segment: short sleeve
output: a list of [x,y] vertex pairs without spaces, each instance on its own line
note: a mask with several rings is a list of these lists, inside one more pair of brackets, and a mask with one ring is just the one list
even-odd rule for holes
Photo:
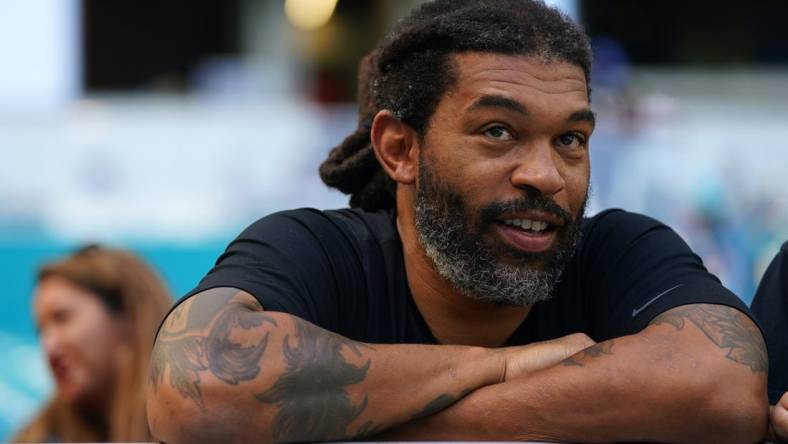
[[788,242],[782,245],[781,250],[768,267],[758,287],[752,303],[752,311],[762,326],[766,341],[769,358],[769,372],[768,385],[769,397],[771,404],[775,404],[788,389]]
[[330,330],[336,330],[340,305],[339,295],[357,292],[364,279],[355,249],[341,228],[324,213],[316,210],[302,209],[272,214],[257,221],[242,232],[236,239],[232,241],[217,261],[213,269],[200,281],[199,285],[182,299],[211,288],[230,287],[241,289],[253,295],[266,310],[284,312],[295,315]]
[[724,305],[736,308],[749,315],[749,311],[739,298],[721,284],[718,278],[707,271],[701,260],[677,234],[667,226],[649,217],[619,210],[613,210],[600,215],[593,222],[587,234],[581,260],[589,274],[586,278],[592,283],[588,291],[595,296],[589,304],[594,315],[595,337],[605,339],[636,333],[646,327],[651,320],[663,312],[682,305],[703,303]]

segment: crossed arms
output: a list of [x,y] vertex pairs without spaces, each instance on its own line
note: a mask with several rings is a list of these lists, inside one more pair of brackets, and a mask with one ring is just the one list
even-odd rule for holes
[[165,442],[288,442],[355,439],[440,440],[533,440],[590,442],[631,441],[688,442],[754,442],[764,437],[767,429],[766,354],[760,332],[746,316],[732,308],[715,305],[688,305],[665,312],[640,333],[596,344],[582,334],[526,346],[497,349],[457,346],[364,344],[336,335],[291,315],[265,311],[250,294],[235,289],[218,288],[195,295],[171,312],[160,332],[152,356],[147,402],[149,422],[154,436]]

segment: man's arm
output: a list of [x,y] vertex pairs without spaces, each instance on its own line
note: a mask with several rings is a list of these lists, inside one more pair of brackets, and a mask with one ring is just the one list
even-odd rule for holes
[[395,425],[440,411],[471,391],[532,370],[552,365],[593,343],[586,336],[579,335],[526,347],[492,350],[475,347],[408,345],[368,345],[341,337],[291,315],[264,311],[254,297],[237,289],[221,288],[206,291],[191,297],[169,315],[158,335],[151,359],[147,404],[149,424],[155,438],[167,442],[294,442],[350,439],[376,433]]
[[725,306],[697,304],[674,308],[657,317],[640,333],[596,344],[557,365],[514,380],[481,388],[442,412],[401,427],[386,435],[385,439],[420,440],[537,440],[571,442],[607,442],[630,441],[741,443],[759,441],[765,434],[767,426],[766,374],[767,360],[765,348],[760,332],[750,319],[737,310]]

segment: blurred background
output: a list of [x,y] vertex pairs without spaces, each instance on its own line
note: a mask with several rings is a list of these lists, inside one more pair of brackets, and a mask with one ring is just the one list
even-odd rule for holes
[[[30,308],[36,266],[89,241],[132,249],[155,265],[176,297],[193,288],[227,244],[244,226],[272,211],[303,206],[326,208],[345,206],[346,197],[323,186],[315,172],[328,150],[355,128],[355,78],[357,62],[417,0],[227,0],[143,2],[127,0],[0,0],[0,281],[3,287],[0,315],[0,440],[31,415],[53,387],[36,339]],[[584,25],[594,40],[593,106],[598,114],[598,127],[592,141],[592,213],[611,206],[645,213],[671,224],[730,288],[748,304],[764,268],[788,234],[788,200],[785,189],[788,166],[788,27],[784,26],[788,2],[765,2],[569,0],[550,2]]]

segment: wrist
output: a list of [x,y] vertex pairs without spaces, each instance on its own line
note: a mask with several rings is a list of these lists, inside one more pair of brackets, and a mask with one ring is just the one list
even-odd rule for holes
[[507,354],[504,349],[499,349],[479,347],[471,347],[465,356],[461,358],[465,366],[472,372],[478,373],[474,379],[480,381],[476,388],[500,383],[505,380],[507,369]]

